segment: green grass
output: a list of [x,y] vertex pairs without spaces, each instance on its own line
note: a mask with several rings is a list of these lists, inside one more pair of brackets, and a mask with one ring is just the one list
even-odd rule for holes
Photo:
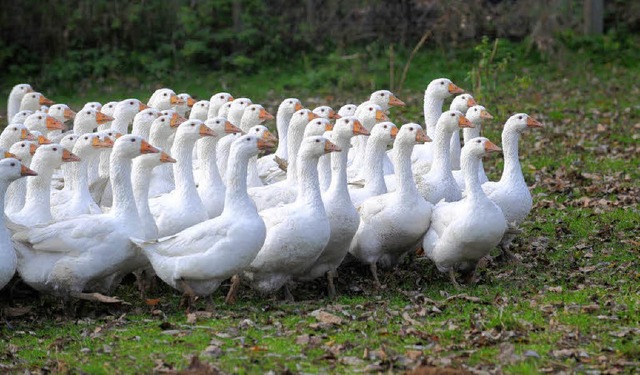
[[[480,282],[459,292],[427,261],[409,259],[393,271],[382,272],[383,290],[375,291],[366,268],[352,265],[340,271],[338,300],[326,301],[323,280],[298,286],[294,293],[299,302],[282,303],[278,296],[262,297],[243,289],[238,305],[226,306],[223,299],[227,284],[209,300],[198,300],[196,308],[210,314],[188,323],[178,293],[163,285],[148,297],[161,299],[157,306],[147,306],[128,281],[114,293],[132,304],[121,306],[80,305],[72,318],[59,301],[20,291],[12,303],[14,307],[31,306],[29,313],[8,319],[0,329],[0,368],[10,372],[36,371],[45,368],[55,372],[120,373],[171,371],[187,367],[193,355],[227,373],[256,373],[268,370],[310,373],[403,370],[424,364],[520,374],[567,371],[612,370],[631,374],[639,364],[640,288],[640,213],[638,209],[640,145],[637,135],[640,113],[637,100],[639,67],[621,60],[593,64],[588,52],[571,56],[570,64],[524,54],[525,46],[506,44],[504,53],[512,54],[512,62],[501,74],[495,90],[484,90],[481,102],[497,119],[485,126],[485,136],[499,143],[501,125],[510,114],[523,111],[543,120],[546,128],[527,132],[520,141],[521,160],[526,180],[533,186],[534,208],[514,246],[521,263],[492,265],[479,271]],[[205,98],[222,87],[237,97],[247,96],[274,112],[281,97],[297,96],[309,107],[326,102],[333,105],[364,100],[373,88],[388,87],[387,59],[360,51],[361,57],[346,60],[334,55],[293,60],[288,67],[267,67],[258,74],[246,77],[231,73],[179,73],[180,79],[149,83],[141,79],[90,86],[72,94],[39,88],[53,99],[76,107],[87,101],[137,96],[145,101],[152,89],[165,85]],[[398,123],[422,120],[422,90],[431,79],[447,75],[462,87],[473,89],[466,77],[478,58],[471,49],[456,51],[421,51],[413,62],[404,90],[398,94],[409,106],[391,111],[391,119]],[[320,308],[342,318],[339,325],[320,324],[310,313]],[[499,156],[484,161],[490,178],[499,178],[503,159]],[[203,352],[210,344],[221,349],[212,356]]]

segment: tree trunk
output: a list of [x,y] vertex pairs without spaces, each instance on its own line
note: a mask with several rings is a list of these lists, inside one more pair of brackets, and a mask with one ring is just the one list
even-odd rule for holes
[[584,35],[600,35],[603,33],[604,5],[604,0],[584,0]]

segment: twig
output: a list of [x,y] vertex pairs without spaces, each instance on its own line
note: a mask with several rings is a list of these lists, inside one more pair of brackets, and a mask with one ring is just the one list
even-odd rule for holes
[[391,91],[394,91],[394,74],[395,66],[393,44],[392,42],[389,47],[389,86]]
[[427,30],[423,35],[420,40],[414,48],[411,53],[407,62],[404,67],[401,79],[399,84],[398,91],[399,95],[402,91],[403,86],[406,80],[406,77],[408,73],[409,68],[413,59],[418,51],[426,41],[432,34],[432,30]]

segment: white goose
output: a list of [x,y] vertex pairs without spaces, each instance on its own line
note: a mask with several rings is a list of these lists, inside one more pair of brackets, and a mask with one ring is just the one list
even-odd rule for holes
[[29,110],[35,112],[41,109],[41,106],[50,106],[56,103],[47,98],[42,94],[38,92],[30,92],[22,97],[19,111],[25,110]]
[[[482,119],[492,119],[493,117],[482,105],[475,105],[467,110],[465,117],[471,121],[474,126],[473,128],[463,128],[463,138],[465,144],[474,138],[479,137],[482,127]],[[461,170],[454,170],[452,172],[457,184],[461,191],[464,191],[465,187],[464,178],[463,174]],[[488,180],[483,167],[482,158],[479,163],[478,176],[480,183],[482,184],[488,181]]]
[[28,117],[35,112],[28,110],[23,110],[25,111],[20,111],[15,114],[11,119],[12,120],[8,123],[11,124],[24,124],[24,121],[25,123],[27,117]]
[[[6,197],[4,201],[4,209],[6,214],[10,215],[21,210],[25,203],[26,189],[26,179],[20,179],[10,184],[6,191]],[[33,156],[36,150],[39,145],[35,142],[29,141],[20,141],[12,145],[9,151],[17,157],[25,167],[29,167]]]
[[[363,178],[363,171],[364,171],[366,147],[368,141],[368,137],[357,137],[352,139],[353,147],[349,152],[351,162],[348,174],[350,181],[355,180],[359,180]],[[361,105],[356,111],[355,115],[364,127],[371,133],[375,124],[380,122],[389,121],[388,117],[384,114],[384,110],[378,105],[372,102],[364,102],[368,104]]]
[[[451,166],[452,170],[460,170],[460,154],[461,150],[460,135],[460,130],[456,129],[452,135],[450,141],[450,152]],[[450,106],[450,110],[457,110],[463,114],[467,113],[468,109],[477,104],[474,99],[470,94],[462,94],[455,97],[452,102]]]
[[193,104],[191,111],[189,115],[189,119],[195,119],[205,122],[207,119],[208,112],[210,105],[209,101],[205,100],[200,100]]
[[331,107],[327,106],[321,106],[314,108],[312,112],[316,115],[321,118],[330,119],[339,119],[340,117]]
[[345,104],[339,109],[338,114],[342,117],[347,117],[354,116],[357,108],[358,107],[354,104]]
[[21,101],[25,95],[34,91],[30,85],[23,83],[14,86],[11,91],[8,99],[7,112],[7,119],[12,119],[20,111]]
[[150,208],[158,227],[159,236],[166,236],[174,234],[184,229],[208,219],[207,212],[199,196],[194,182],[191,151],[195,143],[200,137],[209,136],[215,136],[215,133],[199,120],[188,120],[179,125],[177,130],[174,144],[171,150],[171,154],[177,161],[174,165],[175,189],[168,193],[152,198],[149,203]]
[[253,288],[263,293],[275,292],[284,286],[288,300],[291,297],[286,284],[292,278],[303,275],[305,270],[315,262],[330,239],[330,226],[322,201],[318,184],[317,165],[318,158],[325,153],[339,151],[338,147],[321,136],[304,138],[300,147],[298,158],[298,191],[297,198],[293,203],[260,212],[267,228],[267,234],[264,244],[254,259],[244,273]]
[[166,88],[162,88],[155,91],[147,103],[147,106],[157,109],[161,111],[169,109],[176,105],[182,104],[183,100],[178,97],[172,89]]
[[234,100],[232,95],[228,93],[224,92],[220,92],[211,96],[209,100],[209,107],[207,115],[207,118],[219,117],[219,112],[221,107],[225,104]]
[[[239,128],[246,132],[252,127],[260,124],[267,120],[275,118],[259,104],[253,104],[246,107],[241,119]],[[264,185],[259,176],[256,163],[257,163],[257,156],[249,160],[248,171],[248,178],[247,183],[249,187],[255,187]]]
[[232,104],[232,102],[228,102],[221,106],[218,112],[218,117],[228,118],[229,114]]
[[190,113],[191,108],[193,107],[196,101],[192,97],[189,93],[181,93],[177,95],[181,100],[181,102],[176,104],[172,107],[181,117],[188,118]]
[[417,124],[410,123],[402,126],[399,131],[394,142],[396,179],[398,179],[396,191],[370,198],[363,202],[359,210],[361,221],[350,247],[349,252],[362,262],[369,265],[376,285],[380,285],[377,273],[377,263],[386,268],[395,265],[422,237],[428,228],[431,216],[432,205],[425,200],[417,190],[411,168],[410,157],[414,144],[426,142],[430,140],[421,127]]
[[440,202],[434,208],[430,227],[423,241],[424,254],[435,263],[439,271],[448,272],[453,283],[458,286],[455,277],[455,272],[460,271],[464,274],[472,277],[479,260],[488,254],[490,250],[498,244],[507,228],[507,224],[500,208],[486,196],[480,185],[477,172],[480,159],[489,153],[501,151],[498,147],[485,138],[478,137],[465,144],[462,150],[462,166],[465,179],[467,196],[462,200],[455,202]]
[[434,143],[434,147],[433,162],[428,173],[417,176],[416,180],[418,189],[424,198],[433,204],[438,203],[442,198],[449,202],[456,201],[461,199],[462,195],[454,178],[451,169],[449,148],[451,136],[456,128],[473,127],[472,123],[458,111],[453,110],[442,113],[436,127]]
[[82,109],[94,109],[98,111],[100,111],[102,108],[103,107],[101,103],[99,102],[94,101],[94,102],[86,102]]
[[211,294],[217,289],[222,281],[244,270],[255,257],[263,244],[266,235],[265,226],[247,192],[246,178],[248,160],[262,150],[273,147],[273,143],[265,139],[249,134],[237,138],[232,144],[229,165],[229,172],[226,179],[227,187],[223,213],[219,216],[191,227],[173,236],[155,241],[143,243],[136,240],[149,259],[156,273],[161,279],[174,288],[188,293],[202,296]]
[[[492,201],[500,207],[509,225],[517,228],[527,216],[532,207],[532,198],[523,176],[518,155],[518,144],[520,135],[526,128],[540,128],[544,125],[527,114],[519,113],[510,117],[505,124],[502,134],[502,143],[504,150],[504,169],[500,180],[496,182],[487,182],[482,185],[482,189]],[[506,256],[514,258],[509,250],[509,246],[516,235],[511,230],[504,235],[499,244],[501,249]]]
[[[5,223],[5,215],[0,215],[0,289],[2,289],[12,278],[15,273],[17,264],[17,260],[13,244],[11,240],[10,235]],[[20,163],[16,158],[5,158],[0,161],[0,208],[4,205],[5,194],[9,185],[14,181],[25,176],[35,176],[36,173]]]
[[[251,100],[247,98],[239,98],[227,103],[221,107],[219,117],[223,117],[230,121],[235,126],[241,128],[241,121],[245,108],[252,104]],[[218,144],[217,154],[218,166],[221,171],[226,170],[227,166],[221,165],[222,161],[228,159],[228,155],[221,154],[221,150],[230,150],[230,145],[237,137],[232,133],[221,138]]]
[[[303,280],[311,280],[326,275],[328,283],[328,293],[330,298],[335,297],[335,288],[333,281],[337,269],[348,252],[351,241],[358,228],[360,218],[351,201],[347,187],[347,152],[341,152],[322,156],[323,158],[331,155],[331,183],[328,189],[322,195],[323,203],[330,223],[330,239],[318,258],[299,278]],[[347,150],[350,146],[351,137],[362,135],[370,134],[355,117],[347,116],[337,120],[331,132],[332,141],[342,150]]]
[[[170,138],[174,136],[178,127],[185,120],[174,113],[171,115],[163,115],[153,121],[150,130],[149,143],[156,145],[159,149],[167,150],[171,148]],[[149,196],[152,197],[167,193],[175,189],[175,184],[172,171],[172,165],[164,164],[153,169],[152,174],[149,191]]]
[[[56,206],[57,206],[68,201],[71,196],[71,192],[75,176],[72,170],[73,165],[70,163],[63,163],[60,167],[60,171],[54,171],[52,178],[52,185],[55,189],[51,191],[51,197],[50,201],[52,212],[55,218]],[[59,143],[64,149],[73,150],[76,143],[80,135],[70,133],[60,139]]]
[[36,112],[31,115],[25,120],[24,124],[30,132],[39,131],[42,135],[46,135],[49,132],[63,129],[63,123],[57,120],[53,117],[47,114],[39,112]]
[[28,140],[35,141],[36,139],[23,124],[10,124],[6,126],[0,135],[0,146],[6,150],[10,148],[14,143],[24,140]]
[[[112,118],[113,118],[115,111],[115,109],[118,103],[117,101],[113,101],[107,103],[100,109],[98,111]],[[108,121],[98,126],[98,131],[106,131],[104,130],[110,129],[112,121]]]
[[[72,121],[75,117],[76,113],[72,110],[65,104],[55,104],[50,107],[47,113],[50,116],[61,122],[63,125],[68,121]],[[45,134],[49,139],[53,140],[58,143],[62,135],[62,130],[52,130]],[[65,124],[64,129],[69,129]]]
[[145,139],[149,139],[151,125],[160,115],[160,111],[154,108],[147,108],[137,113],[134,118],[133,121],[132,131],[131,134],[139,136]]

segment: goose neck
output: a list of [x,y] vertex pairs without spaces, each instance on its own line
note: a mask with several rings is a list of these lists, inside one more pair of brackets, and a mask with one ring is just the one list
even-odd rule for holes
[[[148,202],[149,189],[151,180],[152,168],[144,167],[137,157],[133,162],[133,168],[132,181],[134,198],[139,215],[141,219],[145,218],[152,217]],[[146,155],[140,156],[145,157]]]
[[443,170],[451,170],[450,145],[450,139],[453,132],[447,130],[441,127],[436,129],[435,139],[434,144],[434,148],[432,165],[431,169],[434,170],[442,169]]
[[340,152],[335,152],[330,155],[331,159],[331,182],[329,188],[326,190],[331,194],[338,194],[350,201],[347,182],[347,172],[348,152],[350,144],[350,139],[337,139],[335,144],[343,150]]
[[412,144],[400,144],[395,147],[395,160],[394,169],[395,167],[398,190],[401,196],[407,196],[411,195],[415,196],[419,195],[411,168],[411,156],[414,145]]
[[425,121],[427,135],[432,139],[436,133],[436,124],[438,120],[442,113],[442,108],[444,101],[444,99],[436,97],[429,92],[425,90],[424,100],[424,104],[423,109]]
[[276,118],[276,123],[279,140],[278,146],[276,150],[275,155],[282,159],[287,159],[288,151],[288,143],[287,145],[289,123],[293,114],[288,111],[278,111]]
[[386,187],[384,179],[383,162],[386,147],[386,143],[380,139],[372,139],[367,142],[364,157],[364,177],[367,188],[371,188],[377,191],[386,192]]
[[241,212],[251,211],[255,213],[256,209],[255,205],[248,195],[247,188],[247,169],[249,156],[236,152],[230,153],[227,166],[224,211],[236,215]]
[[206,137],[199,140],[198,155],[198,159],[200,162],[201,176],[200,185],[209,185],[218,186],[223,184],[218,167],[216,153],[216,149],[219,138],[215,137]]
[[298,155],[298,171],[297,200],[315,209],[324,208],[321,197],[317,167],[318,157],[310,157],[304,154]]
[[122,134],[128,134],[128,127],[131,121],[127,116],[123,116],[116,118],[111,124],[111,129]]
[[137,221],[138,216],[135,199],[134,198],[131,177],[132,163],[131,159],[125,157],[114,152],[111,156],[110,165],[110,179],[113,195],[113,204],[110,212],[115,216]]
[[461,163],[461,168],[465,182],[465,187],[467,199],[474,201],[482,199],[488,199],[481,187],[478,174],[478,170],[481,159],[482,158],[469,155],[465,155],[468,157],[463,157]]
[[287,181],[291,184],[297,183],[298,177],[297,172],[298,156],[298,152],[304,136],[304,127],[289,127],[288,132],[288,156],[287,177]]
[[176,160],[176,162],[173,166],[173,170],[175,178],[175,186],[178,193],[182,195],[183,194],[188,197],[190,196],[197,195],[193,174],[192,155],[192,149],[195,143],[195,140],[190,140],[178,135],[171,150],[171,153]]
[[501,182],[514,181],[524,181],[524,180],[519,159],[519,133],[516,131],[511,131],[507,130],[503,132],[502,139],[504,158],[504,170],[501,178]]
[[480,136],[481,130],[481,123],[477,122],[473,122],[474,126],[473,128],[464,128],[463,131],[463,138],[464,144],[466,144],[472,139]]
[[38,213],[47,216],[51,216],[50,211],[50,184],[54,168],[43,160],[39,158],[34,158],[32,169],[36,171],[39,175],[27,179],[27,188],[24,208],[25,212]]

